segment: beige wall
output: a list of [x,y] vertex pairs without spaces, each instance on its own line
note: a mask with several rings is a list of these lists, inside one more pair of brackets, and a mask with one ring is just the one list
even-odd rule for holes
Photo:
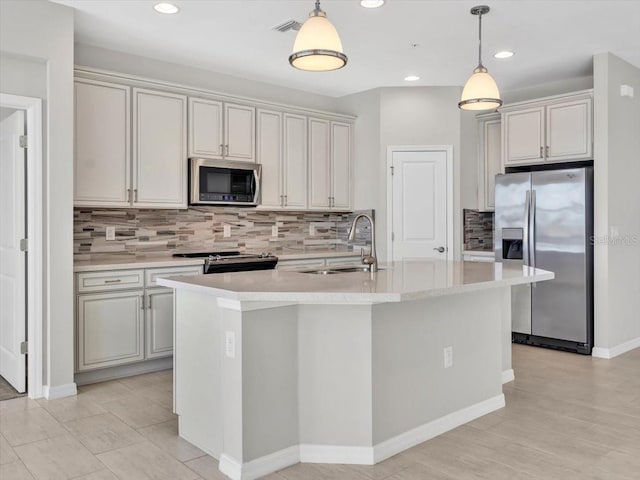
[[[640,345],[640,189],[638,185],[640,178],[640,70],[610,53],[605,53],[594,56],[594,129],[595,231],[596,243],[594,248],[595,266],[595,346],[610,350],[622,346]],[[635,94],[633,98],[620,96],[620,87],[623,83],[634,87]]]
[[[44,276],[43,280],[45,337],[44,374],[45,392],[68,391],[73,388],[73,263],[72,259],[73,171],[73,9],[43,0],[20,1],[4,0],[0,3],[0,71],[9,70],[1,76],[3,93],[42,96],[43,80],[46,85],[47,110],[43,122],[47,141],[44,153],[43,205],[44,215]],[[38,64],[46,64],[46,79],[41,78],[43,69]],[[36,71],[37,79],[32,78]]]

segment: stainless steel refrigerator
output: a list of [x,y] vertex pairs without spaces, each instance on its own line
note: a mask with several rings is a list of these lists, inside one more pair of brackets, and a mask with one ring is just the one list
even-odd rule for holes
[[535,267],[555,272],[555,279],[531,285],[512,287],[512,329],[514,342],[562,349],[590,355],[593,344],[593,167],[560,169],[535,171],[513,171],[496,176],[494,238],[496,261]]

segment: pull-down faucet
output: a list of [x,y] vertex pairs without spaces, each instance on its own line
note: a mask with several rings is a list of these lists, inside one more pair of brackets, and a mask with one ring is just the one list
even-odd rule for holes
[[371,229],[371,248],[370,255],[362,257],[362,263],[368,265],[370,269],[370,272],[378,272],[378,264],[376,251],[375,232],[375,228],[374,221],[371,216],[364,214],[358,214],[353,221],[353,222],[349,231],[348,240],[349,242],[353,242],[355,239],[356,231],[356,227],[357,223],[360,218],[365,218],[369,221]]

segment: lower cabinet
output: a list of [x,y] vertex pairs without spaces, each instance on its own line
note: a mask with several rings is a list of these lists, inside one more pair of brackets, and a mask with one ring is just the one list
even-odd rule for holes
[[[154,282],[158,276],[169,276],[192,275],[202,273],[202,266],[191,266],[130,270],[108,271],[81,273],[77,274],[76,335],[76,354],[77,372],[81,372],[172,356],[173,352],[173,290],[159,286]],[[132,276],[132,272],[141,280],[137,286],[145,288],[128,288],[125,280]],[[87,284],[90,280],[97,285],[102,285],[101,291],[85,293]]]
[[82,371],[139,361],[144,359],[144,290],[133,290],[121,292],[88,294],[78,295],[77,310],[78,371]]
[[281,270],[297,270],[301,268],[308,267],[310,268],[334,265],[357,264],[361,263],[361,255],[353,256],[345,256],[323,257],[308,259],[278,260],[277,268]]
[[173,289],[156,288],[147,292],[146,326],[146,343],[145,348],[146,358],[155,358],[173,355]]

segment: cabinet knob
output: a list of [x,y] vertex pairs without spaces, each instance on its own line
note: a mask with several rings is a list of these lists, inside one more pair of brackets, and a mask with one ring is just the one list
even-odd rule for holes
[[540,146],[540,155],[539,153],[540,158],[543,158],[543,146]]

